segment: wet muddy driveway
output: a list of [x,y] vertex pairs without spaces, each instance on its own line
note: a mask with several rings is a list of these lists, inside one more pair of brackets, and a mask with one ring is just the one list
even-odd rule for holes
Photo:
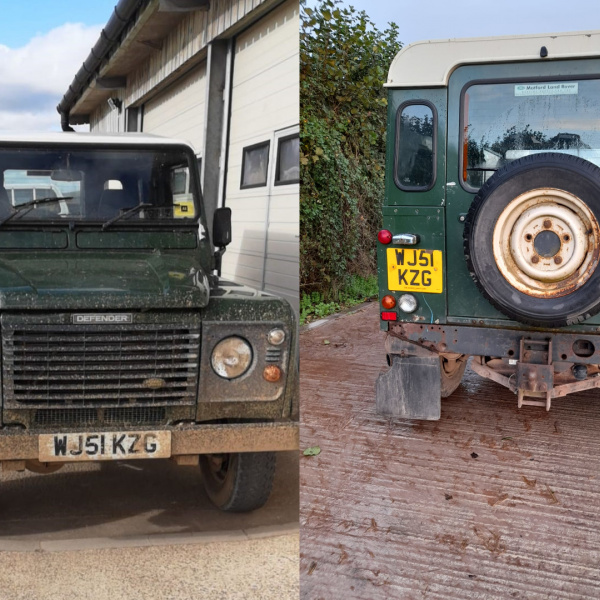
[[539,407],[517,408],[517,397],[499,385],[480,378],[469,369],[455,394],[443,402],[440,422],[387,421],[374,413],[374,381],[385,362],[383,344],[385,334],[378,330],[377,305],[373,303],[301,334],[301,449],[319,445],[320,455],[301,458],[301,595],[302,599],[462,598],[600,598],[600,391],[591,391],[556,400],[550,413]]

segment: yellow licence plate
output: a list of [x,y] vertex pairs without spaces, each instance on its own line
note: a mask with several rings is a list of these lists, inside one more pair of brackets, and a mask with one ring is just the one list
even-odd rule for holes
[[388,289],[396,291],[405,291],[435,293],[442,293],[443,289],[442,260],[442,252],[438,250],[433,250],[405,248],[387,248]]

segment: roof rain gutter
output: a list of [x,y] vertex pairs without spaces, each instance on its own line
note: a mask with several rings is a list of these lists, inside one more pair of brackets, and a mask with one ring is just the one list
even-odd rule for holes
[[114,11],[89,55],[75,76],[67,91],[58,105],[57,110],[61,116],[61,126],[63,131],[74,131],[69,122],[70,111],[85,89],[91,82],[94,76],[98,75],[101,64],[107,57],[121,42],[121,36],[123,32],[134,18],[138,10],[149,2],[149,0],[119,0]]

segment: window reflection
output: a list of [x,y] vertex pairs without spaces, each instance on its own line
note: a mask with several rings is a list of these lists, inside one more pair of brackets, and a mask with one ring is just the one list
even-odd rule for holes
[[576,155],[600,166],[600,80],[583,80],[564,82],[509,83],[478,84],[469,87],[463,99],[463,180],[471,187],[478,188],[499,168],[510,161],[535,153],[551,151]]
[[428,189],[433,182],[434,172],[433,147],[434,119],[432,110],[428,105],[413,104],[405,107],[400,113],[398,127],[398,143],[396,173],[396,180],[401,188],[420,189]]

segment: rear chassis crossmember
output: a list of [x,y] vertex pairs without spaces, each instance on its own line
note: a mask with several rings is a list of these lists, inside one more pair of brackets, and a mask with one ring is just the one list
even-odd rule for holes
[[[391,326],[386,345],[390,369],[380,375],[377,384],[377,411],[383,415],[419,419],[438,419],[440,412],[439,388],[432,384],[439,372],[439,356],[472,355],[471,368],[480,375],[503,385],[517,395],[519,408],[524,405],[543,406],[549,411],[552,399],[589,389],[600,387],[600,335],[592,331],[572,333],[514,329],[503,329],[457,325],[445,325],[406,323],[398,323]],[[579,372],[577,378],[572,368],[578,364]]]

